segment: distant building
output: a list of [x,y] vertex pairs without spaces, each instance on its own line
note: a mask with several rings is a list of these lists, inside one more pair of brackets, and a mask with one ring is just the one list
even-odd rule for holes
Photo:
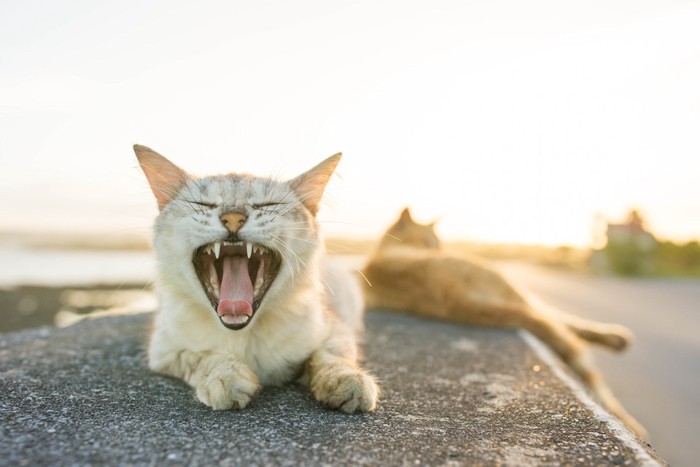
[[654,266],[654,254],[658,246],[656,238],[645,227],[643,219],[638,210],[631,210],[625,223],[606,223],[605,240],[605,245],[602,249],[594,251],[589,261],[593,269],[631,275],[647,273],[652,271]]
[[637,210],[632,210],[628,215],[627,222],[619,224],[607,223],[607,232],[606,234],[608,243],[633,243],[641,249],[647,251],[653,251],[657,245],[657,241],[653,235],[645,228],[643,219]]

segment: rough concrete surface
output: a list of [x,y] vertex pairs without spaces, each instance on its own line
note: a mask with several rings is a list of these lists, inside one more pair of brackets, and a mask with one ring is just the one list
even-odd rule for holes
[[197,401],[192,390],[181,381],[152,374],[145,364],[145,346],[151,314],[85,321],[64,329],[46,327],[0,335],[0,463],[4,465],[465,465],[664,465],[647,445],[593,413],[515,331],[450,325],[376,310],[367,315],[366,366],[380,378],[383,392],[376,413],[351,416],[321,408],[305,388],[295,385],[264,390],[245,411],[214,412]]

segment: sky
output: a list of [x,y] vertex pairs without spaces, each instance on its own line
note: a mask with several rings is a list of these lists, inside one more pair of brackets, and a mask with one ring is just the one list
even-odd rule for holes
[[0,4],[0,229],[130,234],[148,232],[158,209],[130,148],[135,142],[151,147],[193,174],[247,172],[266,176],[293,177],[338,151],[344,155],[318,216],[328,236],[376,238],[408,205],[420,221],[439,220],[438,231],[444,239],[584,246],[590,243],[596,215],[619,222],[630,208],[639,208],[658,237],[682,242],[700,237],[700,11],[700,1],[601,1],[259,1],[6,1]]

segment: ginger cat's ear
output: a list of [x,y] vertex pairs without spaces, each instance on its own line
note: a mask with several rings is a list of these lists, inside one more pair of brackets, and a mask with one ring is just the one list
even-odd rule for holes
[[342,156],[340,152],[323,161],[308,171],[296,177],[289,182],[291,186],[300,198],[305,207],[315,216],[318,211],[320,202],[326,185],[334,171]]
[[149,148],[141,145],[135,144],[133,148],[142,169],[148,181],[152,191],[157,201],[159,209],[162,209],[177,193],[187,181],[190,177],[186,172],[171,162],[166,158]]
[[401,213],[399,220],[400,223],[413,223],[413,220],[411,215],[410,210],[407,206]]

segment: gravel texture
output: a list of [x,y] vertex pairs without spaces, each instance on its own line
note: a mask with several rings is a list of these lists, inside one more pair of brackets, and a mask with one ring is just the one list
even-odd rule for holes
[[631,445],[587,409],[515,331],[450,325],[376,310],[367,314],[366,367],[379,377],[383,391],[376,413],[351,416],[321,408],[305,388],[296,385],[266,389],[243,411],[215,412],[196,401],[193,390],[180,381],[150,373],[145,364],[145,347],[152,314],[90,320],[62,329],[45,327],[0,335],[0,457],[2,465],[249,465],[621,465],[664,464],[645,443],[637,440]]

